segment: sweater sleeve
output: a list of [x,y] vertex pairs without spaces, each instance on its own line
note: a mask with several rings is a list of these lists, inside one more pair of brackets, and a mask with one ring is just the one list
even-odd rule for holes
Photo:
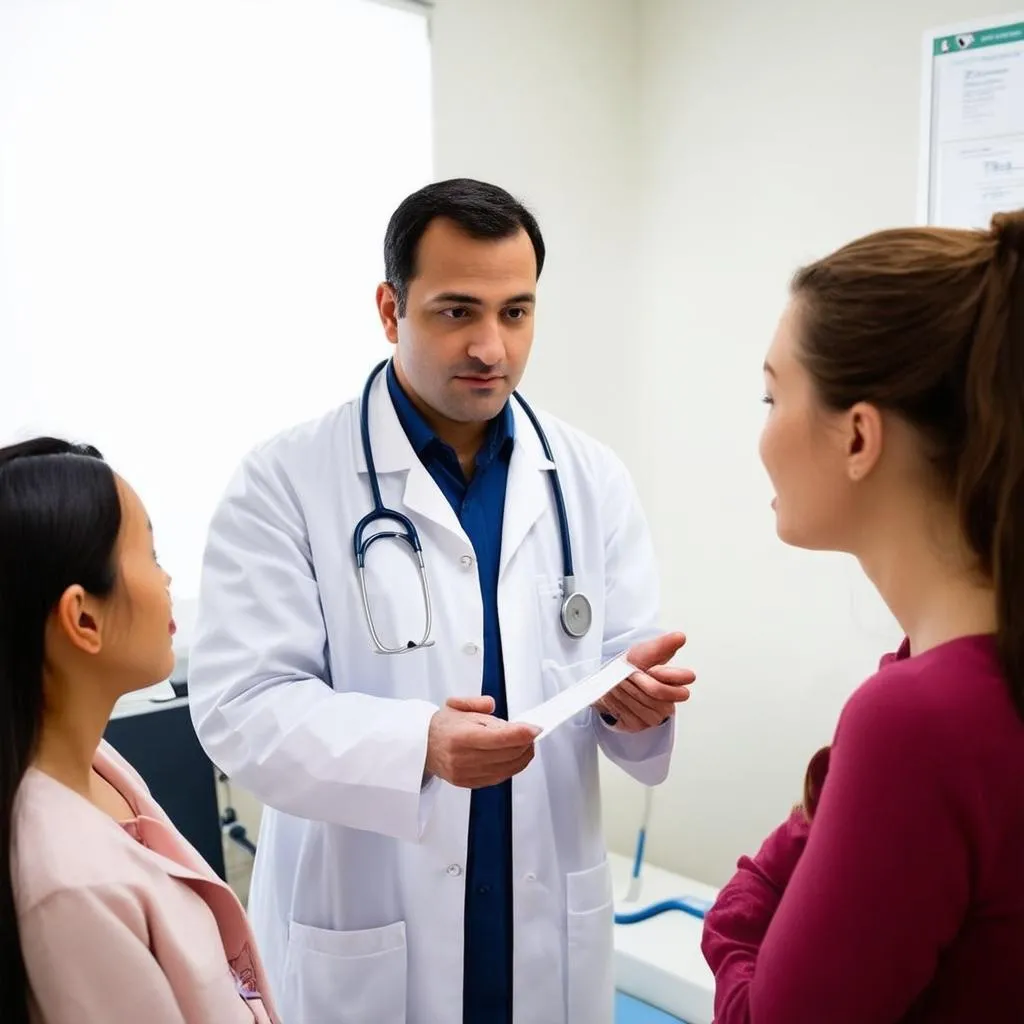
[[790,877],[806,844],[808,825],[802,810],[796,809],[785,822],[768,837],[755,857],[744,857],[739,860],[736,873],[719,894],[705,921],[702,942],[704,956],[715,975],[726,974],[748,980],[752,978],[756,955],[778,906]]
[[733,882],[732,911],[728,901],[710,917],[705,951],[716,977],[715,1024],[858,1024],[901,1019],[934,975],[942,948],[954,938],[969,899],[970,860],[963,792],[954,770],[956,737],[942,716],[920,706],[903,686],[881,684],[877,677],[855,694],[844,711],[831,752],[828,775],[809,834],[784,892],[777,895],[765,882]]

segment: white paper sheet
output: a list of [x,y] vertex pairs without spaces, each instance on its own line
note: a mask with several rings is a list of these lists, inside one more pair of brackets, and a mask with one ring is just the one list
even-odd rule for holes
[[543,730],[539,739],[594,703],[638,670],[627,659],[624,654],[606,664],[594,674],[571,686],[539,705],[516,716],[512,721],[525,723],[539,727]]

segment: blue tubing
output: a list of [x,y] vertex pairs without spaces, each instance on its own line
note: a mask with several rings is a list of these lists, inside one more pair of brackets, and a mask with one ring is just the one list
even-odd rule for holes
[[646,835],[646,829],[642,827],[638,832],[632,875],[633,879],[639,877],[644,859],[644,855]]
[[711,902],[697,897],[686,896],[678,899],[670,899],[653,904],[633,912],[626,912],[616,913],[614,920],[616,925],[627,925],[639,923],[669,911],[679,911],[701,920],[705,918],[706,912],[711,906]]

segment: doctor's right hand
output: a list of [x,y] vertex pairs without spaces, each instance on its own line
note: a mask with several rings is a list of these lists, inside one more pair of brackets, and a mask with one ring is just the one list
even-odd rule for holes
[[522,771],[533,760],[535,739],[541,731],[536,727],[520,723],[512,724],[493,716],[494,702],[490,697],[450,698],[445,707],[434,714],[429,726],[426,775],[439,777],[457,787],[475,789],[499,784]]

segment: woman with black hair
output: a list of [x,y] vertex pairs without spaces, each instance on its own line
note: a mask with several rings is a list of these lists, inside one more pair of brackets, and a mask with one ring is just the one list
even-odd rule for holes
[[117,698],[167,678],[173,665],[170,580],[155,558],[151,527],[140,499],[92,448],[40,437],[0,450],[0,1015],[6,1024],[63,1024],[137,1022],[148,1024],[221,1024],[276,1020],[242,905],[156,806],[140,777],[101,738]]

